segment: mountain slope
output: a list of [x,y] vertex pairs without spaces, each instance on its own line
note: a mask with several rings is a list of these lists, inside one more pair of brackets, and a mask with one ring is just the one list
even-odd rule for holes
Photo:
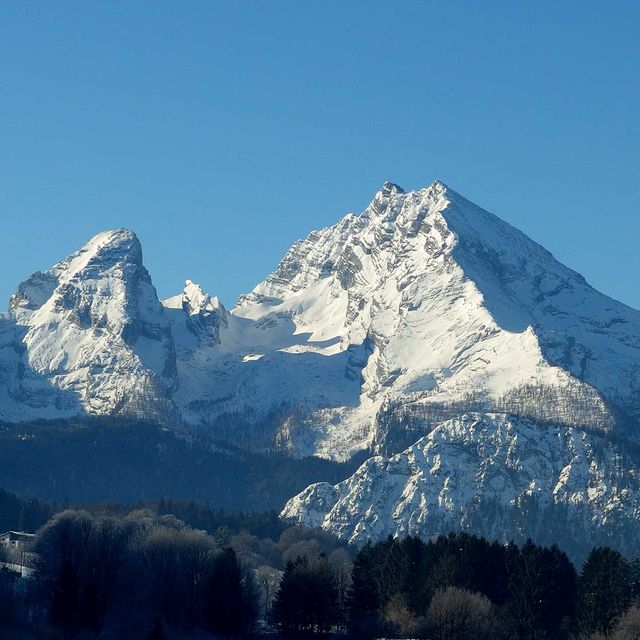
[[349,476],[358,467],[351,463],[338,463],[317,458],[296,459],[281,453],[249,452],[212,441],[207,435],[181,432],[129,418],[82,417],[45,424],[0,424],[0,485],[23,495],[35,496],[57,503],[82,504],[100,502],[136,504],[143,500],[166,498],[201,501],[212,507],[251,511],[280,510],[291,496],[311,482],[321,480],[337,482]]
[[582,555],[594,545],[608,544],[630,553],[638,553],[640,538],[636,524],[640,511],[640,478],[636,465],[615,446],[594,435],[570,428],[544,427],[523,419],[516,419],[497,414],[466,414],[461,417],[446,421],[405,451],[390,458],[374,457],[365,462],[352,477],[334,486],[327,483],[314,484],[288,502],[282,513],[306,526],[322,527],[351,542],[362,543],[369,539],[382,539],[388,535],[417,535],[424,538],[454,530],[466,530],[500,540],[523,540],[530,536],[548,544],[560,542],[573,554]]
[[635,524],[640,513],[637,459],[624,454],[640,441],[640,313],[601,294],[528,237],[437,181],[428,187],[408,193],[386,182],[361,215],[350,215],[294,244],[276,270],[230,309],[189,280],[181,293],[161,303],[143,262],[140,244],[134,233],[122,229],[100,233],[70,257],[22,282],[0,321],[0,418],[10,422],[81,415],[116,415],[204,430],[206,437],[255,451],[283,450],[295,457],[317,455],[339,461],[373,452],[393,457],[373,457],[342,484],[314,484],[290,501],[283,512],[308,524],[323,526],[352,541],[398,533],[430,534],[451,529],[467,529],[503,539],[534,535],[540,542],[562,542],[580,554],[590,543],[603,542],[635,554],[639,547]]

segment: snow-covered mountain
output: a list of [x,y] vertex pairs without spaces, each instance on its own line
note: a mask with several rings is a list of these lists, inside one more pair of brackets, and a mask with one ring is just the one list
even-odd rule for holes
[[313,484],[286,504],[283,515],[310,527],[322,527],[353,543],[395,535],[416,535],[426,538],[437,534],[460,530],[483,534],[492,539],[522,541],[532,535],[538,542],[552,544],[561,541],[564,548],[580,558],[596,544],[606,544],[636,555],[640,546],[637,520],[640,515],[640,475],[635,464],[616,447],[596,435],[568,427],[546,426],[500,414],[467,414],[442,423],[404,452],[390,458],[372,457],[350,478],[334,486],[327,483]]
[[289,502],[284,513],[307,524],[323,526],[352,541],[404,532],[426,535],[460,527],[500,538],[534,535],[541,541],[563,540],[578,550],[597,540],[637,552],[636,520],[640,514],[638,464],[633,452],[640,439],[640,313],[601,294],[528,237],[437,181],[428,187],[407,193],[387,182],[360,216],[352,214],[292,245],[277,269],[230,309],[187,279],[183,292],[161,303],[143,262],[140,244],[134,233],[122,229],[98,234],[75,254],[20,284],[0,322],[0,419],[12,421],[80,415],[125,415],[207,430],[213,437],[250,448],[280,448],[294,455],[315,454],[343,461],[360,450],[386,455],[370,458],[353,476],[338,485],[314,484]]
[[21,283],[0,323],[0,418],[10,420],[78,414],[135,414],[210,429],[219,437],[251,447],[277,446],[297,455],[312,453],[341,460],[369,446],[380,452],[399,452],[445,419],[471,411],[509,412],[543,423],[611,432],[635,439],[640,405],[640,313],[601,294],[529,238],[437,181],[426,188],[408,193],[387,182],[361,215],[351,215],[293,245],[274,273],[227,311],[219,300],[188,280],[183,293],[160,303],[144,265],[136,235],[124,229],[100,234],[74,255]]
[[[560,264],[552,255],[516,229],[476,206],[437,181],[425,189],[407,193],[387,182],[360,216],[351,215],[295,244],[272,275],[241,299],[232,312],[235,318],[250,319],[262,326],[269,345],[278,344],[279,368],[287,369],[294,353],[299,358],[319,355],[315,378],[321,405],[314,411],[312,399],[286,426],[294,451],[308,448],[327,456],[342,457],[373,442],[381,450],[401,450],[444,418],[470,410],[506,410],[541,421],[600,430],[633,430],[640,406],[640,313],[593,290],[581,276]],[[270,337],[275,334],[298,339],[290,346]],[[275,362],[260,360],[265,369],[273,370]],[[347,398],[335,397],[339,389]]]
[[126,229],[97,234],[79,251],[44,272],[37,272],[21,284],[10,300],[9,311],[2,320],[3,329],[0,355],[2,366],[0,411],[3,418],[17,420],[33,417],[51,418],[82,413],[95,414],[133,414],[165,419],[173,415],[173,406],[166,398],[177,385],[175,351],[170,327],[149,276],[142,263],[142,249],[136,236]]

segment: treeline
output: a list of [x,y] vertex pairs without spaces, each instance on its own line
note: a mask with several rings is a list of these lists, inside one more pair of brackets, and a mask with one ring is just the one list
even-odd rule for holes
[[0,570],[0,638],[121,638],[136,639],[241,637],[264,634],[295,638],[332,635],[348,638],[423,638],[431,640],[628,640],[640,638],[640,565],[608,547],[593,548],[579,572],[562,550],[554,546],[503,544],[459,532],[426,541],[413,537],[368,543],[358,550],[350,549],[329,533],[275,522],[271,513],[243,514],[214,510],[193,503],[162,500],[143,508],[97,505],[88,510],[67,510],[55,515],[37,532],[37,541],[25,576],[6,568]]
[[485,393],[467,391],[461,388],[457,390],[460,399],[445,401],[428,401],[430,392],[414,393],[410,401],[406,398],[389,400],[382,406],[377,415],[378,426],[373,447],[376,452],[385,455],[395,454],[414,444],[419,438],[427,434],[440,422],[472,412],[496,412],[530,420],[542,425],[566,426],[583,429],[592,433],[607,434],[614,426],[625,427],[637,427],[637,420],[631,420],[627,414],[610,401],[606,401],[596,390],[586,385],[575,382],[564,386],[526,384],[512,389],[500,398],[491,398]]
[[491,406],[487,399],[485,394],[474,392],[464,392],[460,389],[460,400],[429,402],[423,400],[429,396],[427,392],[415,393],[410,401],[405,398],[399,399],[387,399],[376,415],[377,427],[374,437],[373,447],[374,453],[389,456],[401,452],[432,431],[435,426],[443,421],[458,417],[466,413],[488,411]]
[[[55,515],[37,532],[37,542],[33,550],[20,556],[25,565],[22,571],[14,564],[0,570],[0,638],[60,638],[149,638],[245,636],[253,631],[258,618],[266,622],[287,561],[301,556],[328,557],[336,573],[346,582],[351,570],[351,556],[344,544],[327,532],[290,525],[278,518],[276,512],[243,513],[211,508],[188,501],[162,500],[130,507],[114,504],[93,504],[82,510],[67,510]],[[0,550],[0,563],[13,561]],[[22,503],[9,493],[10,505]]]
[[452,534],[427,542],[412,537],[364,545],[355,558],[347,588],[326,557],[300,558],[288,563],[275,598],[271,616],[286,636],[321,635],[331,630],[340,630],[356,638],[429,638],[433,640],[533,639],[604,638],[627,640],[640,637],[640,610],[634,606],[640,595],[637,564],[631,564],[616,551],[602,547],[592,550],[579,576],[567,556],[556,547],[540,547],[529,541],[521,547],[490,542],[467,534]]
[[349,547],[332,534],[321,529],[315,529],[298,526],[280,518],[276,511],[254,512],[242,512],[224,509],[214,509],[204,504],[186,501],[160,499],[160,501],[142,502],[132,506],[124,506],[107,503],[89,504],[84,508],[97,517],[110,517],[123,518],[133,513],[146,511],[159,516],[170,515],[192,528],[208,532],[220,547],[230,546],[245,564],[255,569],[273,570],[279,575],[289,560],[302,556],[315,557],[323,553],[337,563],[350,558]]
[[615,424],[614,416],[602,397],[595,388],[576,382],[561,387],[541,384],[535,385],[525,384],[511,390],[496,403],[494,410],[529,419],[539,423],[582,428],[598,433],[609,431]]
[[[291,524],[280,518],[278,512],[274,510],[256,512],[252,511],[247,512],[221,508],[213,508],[206,504],[192,501],[166,499],[159,500],[137,502],[132,505],[123,505],[111,502],[93,502],[82,505],[83,509],[95,515],[105,515],[121,517],[134,511],[149,510],[158,515],[173,515],[191,527],[227,538],[240,532],[252,534],[260,538],[268,538],[277,539]],[[33,533],[41,527],[57,512],[67,509],[69,505],[48,504],[34,497],[22,498],[12,492],[0,488],[0,532],[13,530]]]
[[81,507],[95,515],[105,515],[121,517],[134,511],[149,510],[158,515],[172,515],[193,528],[203,530],[220,538],[228,539],[232,535],[242,532],[251,534],[263,538],[277,539],[290,525],[287,521],[280,518],[278,512],[274,510],[260,511],[240,511],[222,508],[215,508],[203,503],[187,500],[177,500],[160,498],[160,500],[142,501],[129,505],[120,505],[116,503],[106,502],[89,503]]

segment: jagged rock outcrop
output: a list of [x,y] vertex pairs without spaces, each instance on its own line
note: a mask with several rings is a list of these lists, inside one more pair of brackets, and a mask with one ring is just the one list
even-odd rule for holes
[[567,427],[542,426],[529,421],[497,414],[466,414],[442,423],[404,452],[389,458],[379,456],[368,459],[352,477],[334,486],[327,483],[314,484],[287,502],[282,515],[310,527],[321,527],[352,543],[360,544],[369,539],[378,540],[390,535],[417,535],[425,539],[437,534],[461,530],[484,535],[491,539],[524,541],[528,536],[547,544],[562,542],[564,548],[582,558],[593,545],[608,544],[634,555],[640,547],[640,533],[636,525],[640,512],[640,477],[634,461],[615,445],[594,434]]

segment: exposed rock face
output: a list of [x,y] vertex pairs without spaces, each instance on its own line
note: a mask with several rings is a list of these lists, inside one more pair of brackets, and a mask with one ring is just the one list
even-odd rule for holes
[[175,324],[180,318],[184,323],[184,327],[196,340],[198,345],[214,346],[220,344],[220,328],[228,326],[228,313],[218,298],[205,293],[199,285],[187,279],[182,295],[165,301],[164,306],[168,309],[178,309],[183,313],[171,314]]

